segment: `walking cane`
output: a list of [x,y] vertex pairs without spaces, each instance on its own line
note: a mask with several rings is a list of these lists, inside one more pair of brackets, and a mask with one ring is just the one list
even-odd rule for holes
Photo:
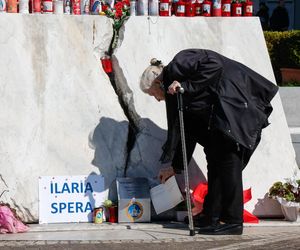
[[193,221],[191,203],[190,187],[189,182],[188,168],[186,151],[185,134],[183,116],[183,103],[182,94],[184,93],[184,89],[181,87],[177,89],[177,99],[179,115],[180,129],[181,136],[182,150],[183,159],[184,171],[185,188],[186,196],[186,201],[188,213],[189,226],[190,232],[190,236],[194,236],[195,235],[195,231]]

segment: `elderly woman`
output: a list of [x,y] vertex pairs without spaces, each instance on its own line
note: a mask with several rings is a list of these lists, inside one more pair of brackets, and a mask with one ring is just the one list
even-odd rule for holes
[[163,147],[163,153],[160,159],[162,163],[170,162],[170,166],[159,171],[159,177],[162,182],[176,173],[180,173],[183,168],[177,104],[175,93],[180,86],[185,90],[183,95],[186,144],[188,161],[190,161],[197,142],[203,146],[207,161],[208,193],[205,199],[203,211],[199,217],[199,233],[216,235],[229,234],[243,234],[243,195],[242,172],[260,141],[261,130],[268,125],[268,118],[272,111],[270,102],[277,92],[278,87],[265,78],[244,65],[221,55],[213,51],[201,49],[188,49],[179,52],[167,66],[163,67],[160,61],[152,59],[151,64],[144,72],[141,78],[140,87],[145,93],[155,97],[158,101],[165,100],[166,104],[168,127],[168,135],[167,140]]

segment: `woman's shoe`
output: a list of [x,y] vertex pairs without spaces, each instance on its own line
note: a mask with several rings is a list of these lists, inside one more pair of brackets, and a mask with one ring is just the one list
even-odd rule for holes
[[[211,218],[211,217],[206,215],[202,213],[201,213],[194,216],[193,217],[194,226],[197,227],[204,227],[209,226],[213,224],[217,224],[219,219],[217,218]],[[184,221],[187,225],[189,222],[187,215],[184,219]]]
[[243,232],[243,224],[230,224],[226,223],[224,224],[218,223],[218,224],[205,227],[199,229],[199,234],[210,235],[241,235]]

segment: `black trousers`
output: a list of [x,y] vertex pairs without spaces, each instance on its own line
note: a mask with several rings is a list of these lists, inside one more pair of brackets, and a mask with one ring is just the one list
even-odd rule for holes
[[[205,199],[203,213],[211,217],[217,218],[226,223],[243,223],[243,195],[242,172],[245,165],[243,162],[243,158],[245,150],[242,146],[238,145],[230,139],[217,130],[208,130],[207,120],[205,116],[200,117],[192,114],[185,113],[185,129],[187,156],[189,162],[190,161],[197,142],[198,143],[203,146],[207,161],[208,193]],[[179,144],[174,158],[172,164],[175,169],[183,169],[182,159],[181,144]]]
[[205,199],[203,213],[213,218],[218,218],[222,221],[228,223],[243,223],[243,195],[242,172],[244,164],[243,163],[243,148],[224,136],[221,132],[215,131],[210,131],[208,137],[207,145],[204,145],[204,149],[207,161],[208,177],[208,194]]

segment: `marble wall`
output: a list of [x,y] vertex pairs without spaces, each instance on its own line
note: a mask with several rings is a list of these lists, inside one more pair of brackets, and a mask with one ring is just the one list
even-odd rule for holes
[[[167,64],[179,50],[192,47],[212,49],[247,65],[271,80],[275,81],[258,18],[221,18],[131,17],[122,31],[119,46],[115,51],[113,58],[116,84],[121,91],[116,94],[107,75],[103,71],[100,62],[100,57],[108,47],[112,35],[111,20],[101,16],[18,15],[12,14],[0,15],[0,108],[0,191],[8,190],[0,199],[14,206],[25,221],[38,221],[38,177],[48,175],[78,175],[103,174],[107,181],[105,186],[110,187],[116,177],[123,175],[126,163],[128,167],[127,176],[147,176],[152,184],[157,182],[156,176],[160,167],[158,160],[166,134],[165,104],[141,93],[138,85],[139,78],[152,57],[157,57]],[[274,111],[270,119],[271,124],[263,133],[262,142],[244,173],[245,187],[252,187],[253,199],[245,205],[248,210],[258,215],[275,216],[281,213],[275,202],[265,198],[268,188],[274,181],[291,176],[296,168],[295,157],[279,94],[273,100]],[[191,164],[192,186],[201,180],[205,180],[206,170],[205,162],[201,147],[197,147]],[[128,133],[129,124],[136,127],[135,134]],[[125,100],[127,111],[119,103],[120,98]],[[131,144],[128,151],[128,139]]]

